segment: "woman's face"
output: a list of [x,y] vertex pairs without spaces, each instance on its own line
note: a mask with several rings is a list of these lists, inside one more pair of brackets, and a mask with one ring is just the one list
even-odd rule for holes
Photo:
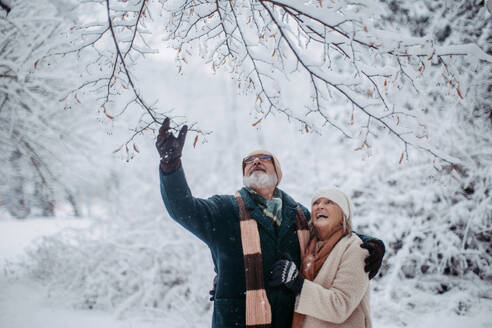
[[313,222],[314,226],[316,229],[321,240],[325,234],[328,233],[335,227],[342,224],[343,213],[341,209],[337,204],[326,198],[318,198],[312,205],[311,215]]

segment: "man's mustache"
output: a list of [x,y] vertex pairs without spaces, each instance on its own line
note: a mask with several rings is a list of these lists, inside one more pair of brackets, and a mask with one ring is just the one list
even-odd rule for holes
[[255,166],[254,166],[251,171],[251,173],[252,173],[259,170],[260,171],[262,171],[266,173],[266,168],[265,168],[259,164]]

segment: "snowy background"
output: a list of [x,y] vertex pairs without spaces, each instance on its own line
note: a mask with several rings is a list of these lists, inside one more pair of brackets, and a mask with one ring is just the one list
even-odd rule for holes
[[[0,213],[0,327],[210,327],[212,304],[207,298],[214,274],[209,252],[205,245],[170,219],[160,197],[158,179],[158,158],[152,133],[137,137],[126,152],[124,146],[140,113],[131,111],[113,120],[98,108],[97,96],[87,92],[64,100],[67,90],[77,87],[90,71],[84,65],[85,58],[36,62],[40,45],[33,41],[32,52],[13,45],[6,18],[2,16],[2,44],[13,51],[3,52],[0,68],[7,67],[19,77],[19,98],[12,97],[13,80],[2,75],[0,101],[1,146]],[[225,70],[215,72],[197,56],[179,71],[176,66],[175,54],[157,35],[153,40],[160,53],[141,58],[132,69],[140,89],[147,99],[158,99],[158,107],[196,123],[207,135],[189,132],[183,153],[183,165],[192,192],[198,197],[232,193],[241,187],[241,158],[252,149],[263,148],[274,152],[280,160],[284,177],[279,187],[307,206],[314,190],[323,185],[337,185],[351,195],[355,205],[354,230],[383,239],[388,249],[380,274],[371,282],[374,327],[492,327],[492,128],[491,63],[462,71],[463,99],[452,92],[437,97],[431,88],[419,96],[436,106],[424,115],[429,142],[442,153],[457,160],[452,166],[412,147],[402,161],[402,145],[382,133],[371,146],[358,150],[361,139],[345,137],[335,129],[325,128],[322,134],[307,132],[304,126],[277,114],[258,122],[254,95],[244,93]],[[492,40],[491,16],[479,1],[451,1],[449,8],[430,1],[390,2],[395,13],[387,19],[411,35],[433,34],[444,44],[472,41],[490,55]],[[47,16],[55,12],[70,18],[70,1],[43,1]],[[41,11],[26,1],[11,1],[11,14],[40,15]],[[17,19],[17,24],[33,24],[32,41],[51,29],[48,23],[41,28],[31,21]],[[302,88],[289,90],[289,99],[301,98],[306,91]],[[117,100],[107,108],[112,114],[125,104]],[[350,121],[351,111],[340,111],[341,120]]]

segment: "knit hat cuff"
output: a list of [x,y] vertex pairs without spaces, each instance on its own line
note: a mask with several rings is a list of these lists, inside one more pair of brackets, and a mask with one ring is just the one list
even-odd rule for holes
[[326,198],[336,203],[341,209],[344,215],[349,219],[351,219],[353,212],[353,207],[350,198],[343,192],[339,189],[334,187],[327,188],[323,188],[316,191],[312,198],[311,205],[320,198]]

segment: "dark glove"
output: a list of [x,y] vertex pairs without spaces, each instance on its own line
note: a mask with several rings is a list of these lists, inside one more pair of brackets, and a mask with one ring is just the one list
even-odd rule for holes
[[213,280],[213,286],[211,290],[209,292],[210,296],[211,296],[209,300],[211,301],[215,301],[215,297],[217,281],[218,277],[216,274]]
[[10,6],[4,3],[4,1],[0,1],[0,7],[4,10],[6,11],[7,15],[8,15],[11,10]]
[[177,138],[173,135],[169,128],[170,124],[170,119],[166,118],[163,123],[160,129],[157,137],[156,146],[161,158],[160,164],[161,168],[164,172],[169,172],[177,170],[180,166],[181,161],[180,160],[184,143],[186,136],[188,127],[185,125],[182,127]]
[[381,240],[377,239],[371,239],[360,245],[360,247],[368,250],[369,254],[365,260],[365,266],[364,270],[369,273],[369,279],[372,279],[378,272],[381,266],[384,254],[385,254],[385,248],[384,244]]
[[272,268],[271,273],[270,286],[275,287],[283,285],[289,289],[297,295],[300,293],[303,285],[304,279],[300,274],[298,269],[293,261],[283,259],[276,262]]

